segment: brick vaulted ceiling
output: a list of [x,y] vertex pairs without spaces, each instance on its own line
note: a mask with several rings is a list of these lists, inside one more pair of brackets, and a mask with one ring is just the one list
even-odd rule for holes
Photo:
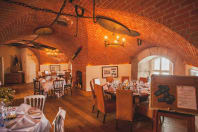
[[[76,32],[76,18],[67,16],[73,23],[65,27],[65,26],[53,24],[54,34],[46,36],[41,36],[35,41],[55,47],[63,51],[69,61],[79,46],[83,46],[83,50],[79,55],[82,62],[86,65],[112,64],[129,63],[131,58],[144,49],[157,46],[169,48],[178,53],[182,57],[183,57],[187,64],[198,66],[198,0],[96,0],[96,15],[101,15],[110,17],[124,24],[129,28],[137,31],[141,34],[138,38],[142,38],[143,42],[141,46],[137,46],[137,40],[136,42],[137,37],[130,37],[125,35],[127,42],[125,47],[105,47],[103,41],[105,35],[110,35],[111,33],[97,24],[94,24],[92,19],[84,18],[79,18],[78,33],[77,37],[74,36]],[[35,36],[33,32],[37,27],[49,25],[56,17],[56,14],[39,11],[18,5],[12,4],[5,1],[7,0],[2,0],[0,3],[0,44],[2,44],[19,41],[23,39],[31,39]],[[36,7],[50,9],[58,12],[64,0],[14,0]],[[65,7],[62,12],[75,15],[74,7],[74,3],[79,5],[85,9],[85,13],[84,16],[92,17],[93,5],[92,0],[73,0],[73,4],[71,4],[67,2]],[[41,57],[45,54],[39,52],[41,64],[47,60]]]

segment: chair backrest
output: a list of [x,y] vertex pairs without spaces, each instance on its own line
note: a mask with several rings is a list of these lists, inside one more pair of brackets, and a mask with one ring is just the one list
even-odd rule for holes
[[106,113],[105,102],[104,98],[104,94],[103,87],[99,85],[95,84],[94,87],[96,97],[97,103],[97,107],[100,112]]
[[116,119],[122,120],[133,121],[134,112],[133,99],[133,94],[131,90],[116,90]]
[[40,81],[35,79],[33,79],[34,87],[34,91],[40,91]]
[[69,72],[65,72],[65,80],[67,84],[69,80],[70,82],[71,80],[71,73]]
[[126,80],[130,81],[129,80],[129,76],[122,76],[121,79],[122,83]]
[[94,80],[93,78],[90,82],[90,84],[92,95],[93,99],[97,98],[96,97],[94,89],[95,82],[94,84]]
[[106,77],[106,82],[112,83],[114,79],[113,78],[111,75],[110,77]]
[[54,80],[53,82],[54,90],[60,90],[64,88],[64,80]]
[[140,77],[139,80],[145,83],[149,82],[148,81],[148,79],[144,77]]
[[66,111],[60,107],[59,106],[59,110],[52,124],[54,125],[54,132],[64,132],[64,122],[66,114]]
[[28,96],[24,97],[24,103],[27,104],[32,105],[30,106],[38,108],[43,111],[45,103],[45,98],[47,98],[43,95],[30,95],[32,96]]
[[57,73],[55,72],[51,72],[51,76],[57,76]]

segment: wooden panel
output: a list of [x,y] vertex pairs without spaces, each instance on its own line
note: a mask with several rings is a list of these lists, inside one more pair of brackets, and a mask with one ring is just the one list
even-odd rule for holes
[[[192,76],[185,76],[167,75],[152,75],[151,86],[151,108],[159,110],[173,111],[176,112],[185,113],[189,114],[198,115],[198,109],[197,111],[198,105],[198,77]],[[178,100],[177,97],[177,86],[191,86],[195,87],[196,105],[196,110],[195,110],[188,108],[178,108],[177,105]],[[159,92],[160,86],[164,86],[168,88],[169,88],[168,93],[169,94],[168,96],[173,98],[171,102],[167,103],[168,102],[160,102],[159,99],[165,97],[163,96],[167,96],[164,93],[157,96],[157,92]],[[193,94],[192,95],[193,97]]]
[[17,83],[23,83],[24,81],[24,74],[22,73],[7,73],[5,76],[5,82],[6,84]]

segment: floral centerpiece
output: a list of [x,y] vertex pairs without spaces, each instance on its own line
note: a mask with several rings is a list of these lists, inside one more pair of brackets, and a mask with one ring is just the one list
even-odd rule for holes
[[10,88],[5,87],[1,87],[0,90],[0,102],[4,102],[6,105],[10,105],[12,102],[14,98],[15,90],[14,90]]

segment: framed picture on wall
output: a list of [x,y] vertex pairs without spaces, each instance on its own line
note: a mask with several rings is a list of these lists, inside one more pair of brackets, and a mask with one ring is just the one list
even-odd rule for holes
[[60,65],[50,65],[50,70],[51,72],[55,72],[60,71]]
[[118,76],[118,66],[105,66],[103,67],[102,68],[102,78],[110,77],[111,76],[115,78],[119,77]]

